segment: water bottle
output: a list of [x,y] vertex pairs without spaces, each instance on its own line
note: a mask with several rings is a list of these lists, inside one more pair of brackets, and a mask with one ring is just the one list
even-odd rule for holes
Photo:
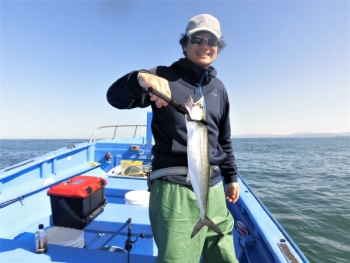
[[45,230],[44,229],[44,225],[42,224],[41,223],[38,227],[38,229],[35,234],[35,248],[37,253],[45,253],[47,250],[47,234]]

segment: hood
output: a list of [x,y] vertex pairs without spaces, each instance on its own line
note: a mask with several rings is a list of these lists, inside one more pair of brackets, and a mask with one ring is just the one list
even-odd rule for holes
[[[175,68],[182,73],[181,74],[181,75],[185,75],[188,79],[186,81],[192,84],[199,85],[202,76],[205,72],[206,69],[197,65],[186,58],[182,58],[176,62],[174,62],[171,66]],[[206,85],[210,82],[212,78],[215,78],[217,73],[214,67],[210,66],[208,70],[208,73],[204,79],[202,85]]]

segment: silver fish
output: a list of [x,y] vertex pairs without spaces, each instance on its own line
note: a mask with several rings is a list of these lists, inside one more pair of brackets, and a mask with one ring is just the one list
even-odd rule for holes
[[209,187],[211,168],[209,161],[208,131],[207,129],[205,112],[204,107],[204,99],[203,97],[195,103],[190,95],[187,101],[186,100],[185,106],[189,112],[185,116],[187,131],[188,142],[187,143],[188,169],[187,181],[191,182],[197,201],[200,211],[201,217],[193,230],[191,237],[192,238],[198,233],[203,226],[207,226],[217,233],[218,235],[223,236],[222,233],[212,220],[207,217],[207,210]]

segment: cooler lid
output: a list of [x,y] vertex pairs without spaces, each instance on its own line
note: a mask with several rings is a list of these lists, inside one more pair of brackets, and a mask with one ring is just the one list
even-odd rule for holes
[[107,184],[107,180],[100,177],[88,176],[76,176],[50,188],[47,193],[50,196],[61,196],[65,197],[84,198],[92,194],[97,190],[103,187]]

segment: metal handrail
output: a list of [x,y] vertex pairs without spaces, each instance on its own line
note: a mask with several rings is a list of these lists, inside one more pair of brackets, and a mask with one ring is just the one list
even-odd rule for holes
[[135,127],[133,138],[134,137],[135,139],[138,127],[145,127],[148,125],[111,125],[109,126],[102,126],[96,129],[92,135],[89,141],[89,143],[96,141],[96,140],[95,136],[97,132],[101,129],[108,128],[114,128],[114,131],[112,139],[115,139],[116,133],[118,128],[121,127]]

